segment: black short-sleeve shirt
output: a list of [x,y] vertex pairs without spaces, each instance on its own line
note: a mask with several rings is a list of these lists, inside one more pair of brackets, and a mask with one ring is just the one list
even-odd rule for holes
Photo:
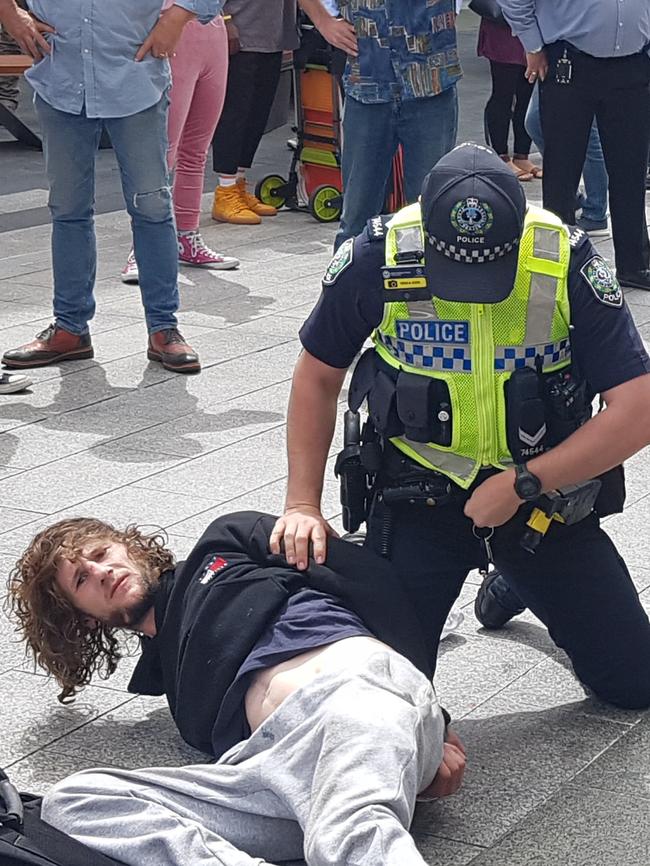
[[[606,299],[588,279],[593,270],[589,264],[600,258],[585,232],[573,228],[571,235],[571,255],[568,291],[571,311],[571,341],[573,362],[594,393],[601,393],[650,371],[650,359],[624,299],[619,307]],[[383,316],[383,285],[380,270],[384,264],[384,243],[371,238],[367,228],[354,241],[352,261],[331,284],[324,285],[319,300],[300,330],[300,337],[303,347],[318,360],[335,368],[348,368]]]

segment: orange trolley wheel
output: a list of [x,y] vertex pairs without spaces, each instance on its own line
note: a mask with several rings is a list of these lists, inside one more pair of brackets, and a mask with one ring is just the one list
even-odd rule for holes
[[310,213],[317,220],[324,223],[334,221],[340,218],[342,207],[342,194],[337,188],[330,185],[320,185],[313,190],[310,196],[308,205]]
[[287,197],[283,194],[288,182],[281,176],[277,175],[267,175],[258,182],[255,188],[255,194],[257,198],[265,204],[270,205],[279,209],[285,205]]

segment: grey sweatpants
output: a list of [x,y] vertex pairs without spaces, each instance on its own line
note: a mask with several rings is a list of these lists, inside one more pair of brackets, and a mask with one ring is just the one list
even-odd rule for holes
[[304,857],[309,866],[425,866],[408,831],[413,815],[417,793],[431,782],[442,759],[444,723],[433,689],[424,676],[399,654],[381,650],[353,668],[322,674],[290,695],[249,738],[233,747],[216,763],[173,768],[87,770],[68,777],[48,792],[43,803],[43,818],[93,848],[133,866],[252,866]]

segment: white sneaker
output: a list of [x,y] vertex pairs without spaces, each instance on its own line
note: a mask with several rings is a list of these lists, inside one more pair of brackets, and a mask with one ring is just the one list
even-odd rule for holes
[[130,250],[126,263],[120,274],[122,282],[129,284],[137,284],[139,281],[139,272],[133,249]]
[[27,376],[23,374],[18,374],[4,372],[0,374],[0,394],[9,394],[21,391],[27,388],[32,384],[32,380]]
[[213,250],[206,245],[198,231],[178,234],[179,263],[190,266],[197,267],[228,270],[238,267],[240,263],[235,257],[224,255]]

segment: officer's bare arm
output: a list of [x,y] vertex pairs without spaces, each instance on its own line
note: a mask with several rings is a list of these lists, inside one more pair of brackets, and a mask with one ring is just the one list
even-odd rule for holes
[[[555,448],[529,461],[528,468],[540,479],[544,492],[593,478],[621,463],[650,443],[650,374],[645,374],[602,393],[608,408],[595,416]],[[465,514],[478,526],[500,526],[512,517],[522,503],[514,489],[515,469],[509,469],[490,477],[476,488],[464,507]]]
[[327,535],[332,530],[322,517],[320,507],[326,461],[334,432],[337,414],[337,401],[347,370],[328,366],[303,349],[295,367],[288,411],[287,429],[288,465],[289,470],[285,514],[277,522],[270,539],[270,550],[275,553],[280,553],[280,543],[284,538],[285,554],[288,562],[302,568],[307,566],[310,540],[316,561],[324,561]]

